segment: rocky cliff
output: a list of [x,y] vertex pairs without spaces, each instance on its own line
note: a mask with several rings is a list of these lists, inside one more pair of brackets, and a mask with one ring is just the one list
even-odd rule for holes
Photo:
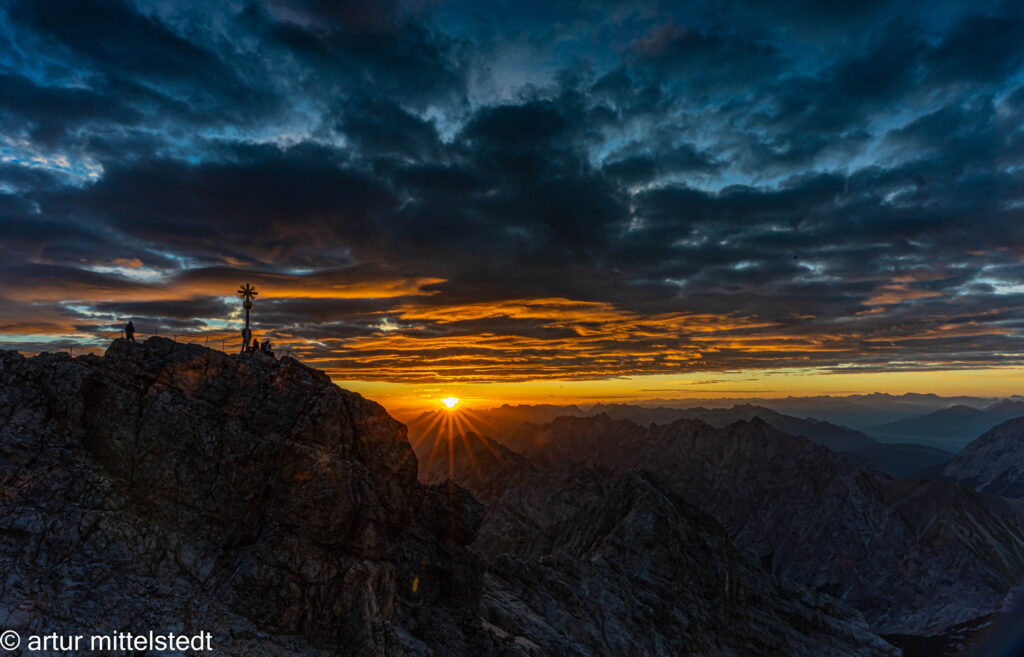
[[469,495],[450,486],[425,487],[417,481],[417,464],[403,430],[380,406],[333,385],[325,375],[288,358],[278,361],[262,356],[234,356],[153,337],[142,344],[115,341],[104,357],[45,354],[28,360],[13,352],[0,352],[0,572],[0,615],[4,627],[30,632],[211,631],[217,654],[272,655],[323,651],[340,655],[498,654],[504,643],[477,622],[483,570],[466,546],[473,539],[483,511]]
[[980,492],[1014,498],[1024,498],[1024,418],[1017,418],[1005,422],[988,431],[972,442],[944,469],[944,476]]
[[[879,655],[893,652],[852,613],[826,597],[788,588],[741,557],[719,526],[645,474],[630,473],[567,488],[542,527],[511,502],[502,511],[528,539],[515,548],[498,546],[493,531],[483,533],[486,555],[473,550],[484,509],[468,492],[448,482],[422,485],[405,432],[380,406],[335,386],[321,373],[290,359],[233,355],[153,337],[142,344],[114,341],[104,357],[49,354],[31,358],[0,351],[0,625],[26,633],[212,632],[214,655],[479,656]],[[536,496],[531,504],[542,511],[546,500]]]

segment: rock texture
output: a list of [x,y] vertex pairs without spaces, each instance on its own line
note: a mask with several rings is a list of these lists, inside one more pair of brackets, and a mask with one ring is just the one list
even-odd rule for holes
[[1024,498],[1024,418],[1017,418],[1003,423],[985,433],[968,445],[943,471],[944,476],[980,492],[1012,498]]
[[[104,357],[48,354],[29,359],[0,351],[0,625],[24,633],[213,632],[213,655],[476,656],[555,656],[884,655],[893,651],[849,611],[829,598],[785,586],[739,556],[723,530],[647,475],[626,472],[607,482],[590,470],[553,500],[537,486],[528,510],[510,502],[500,512],[523,540],[497,535],[492,523],[479,536],[485,556],[473,550],[485,510],[469,492],[449,482],[422,485],[404,428],[377,405],[333,385],[325,375],[290,359],[224,353],[153,337],[142,344],[114,341]],[[508,476],[529,476],[537,468],[523,460]],[[496,483],[488,498],[506,494]]]
[[614,474],[572,463],[542,468],[483,436],[463,435],[450,453],[454,460],[423,475],[443,479],[451,472],[483,501],[488,512],[476,544],[489,566],[482,608],[487,620],[497,626],[521,628],[522,636],[551,654],[578,655],[896,655],[895,648],[869,632],[859,614],[827,595],[807,592],[773,578],[738,552],[719,523],[687,504],[653,473],[641,470]]
[[[758,419],[718,429],[698,420],[683,420],[670,425],[641,427],[630,421],[596,418],[561,418],[505,443],[533,463],[551,468],[572,461],[620,474],[638,467],[658,472],[677,494],[721,522],[740,548],[753,553],[772,572],[818,591],[833,594],[862,611],[874,630],[882,633],[929,634],[994,612],[1009,589],[1024,580],[1024,503],[980,495],[949,481],[899,481],[869,467],[857,465],[806,439],[785,435]],[[473,480],[456,477],[474,491]]]
[[425,487],[417,481],[417,464],[401,426],[376,404],[334,386],[325,375],[289,359],[278,361],[262,356],[233,356],[153,337],[141,345],[117,340],[104,357],[51,354],[26,359],[13,352],[0,352],[0,620],[3,626],[25,632],[212,631],[216,654],[273,655],[326,652],[343,655],[509,654],[522,652],[480,626],[478,612],[483,572],[469,550],[483,511],[468,493],[448,485]]

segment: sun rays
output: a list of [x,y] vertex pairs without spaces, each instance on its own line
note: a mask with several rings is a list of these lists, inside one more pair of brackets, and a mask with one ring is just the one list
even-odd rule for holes
[[472,468],[476,475],[484,474],[476,453],[479,446],[484,446],[494,458],[504,461],[504,455],[494,448],[488,439],[493,436],[498,427],[483,414],[461,405],[461,398],[451,396],[440,400],[443,409],[423,414],[412,426],[410,432],[410,442],[419,458],[420,472],[433,472],[436,463],[443,462],[445,475],[450,478],[456,477],[462,468]]

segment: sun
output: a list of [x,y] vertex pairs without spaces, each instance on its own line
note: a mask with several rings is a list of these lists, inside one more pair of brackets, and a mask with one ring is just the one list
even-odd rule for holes
[[440,400],[441,402],[446,408],[451,409],[455,407],[460,401],[460,399],[456,397],[447,397]]

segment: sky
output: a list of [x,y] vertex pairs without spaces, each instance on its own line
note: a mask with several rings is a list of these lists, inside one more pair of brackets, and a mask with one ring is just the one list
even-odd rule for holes
[[414,404],[454,394],[476,400],[612,399],[912,391],[999,395],[1022,393],[1024,318],[1024,5],[1018,2],[728,0],[684,2],[518,2],[266,0],[217,2],[7,0],[0,7],[0,346],[28,353],[49,350],[101,351],[130,318],[142,339],[154,334],[236,350],[241,319],[236,289],[246,281],[258,289],[253,316],[256,333],[347,386],[393,404]]

